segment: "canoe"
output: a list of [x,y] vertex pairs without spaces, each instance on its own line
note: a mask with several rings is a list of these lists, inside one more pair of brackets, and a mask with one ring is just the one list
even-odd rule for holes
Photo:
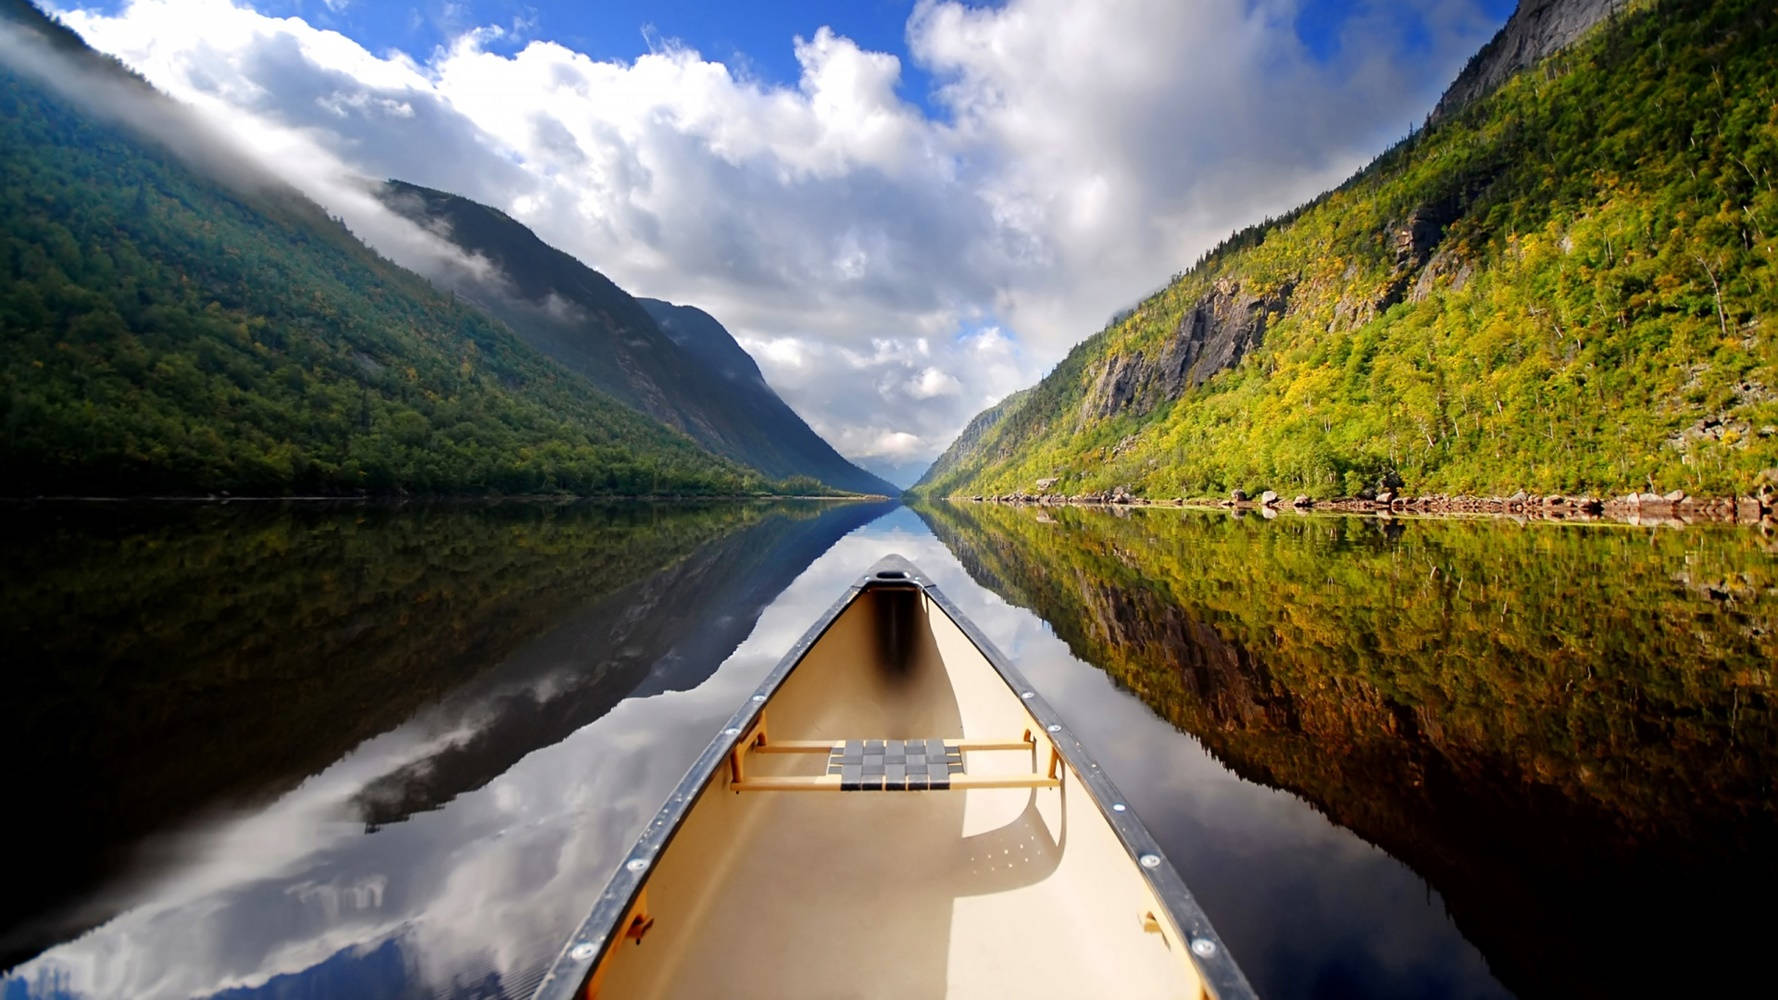
[[911,563],[893,555],[872,566],[805,634],[726,723],[644,831],[537,988],[537,1000],[664,998],[1202,997],[1230,1000],[1254,995],[1245,978],[1185,885],[1103,771],[1002,653]]

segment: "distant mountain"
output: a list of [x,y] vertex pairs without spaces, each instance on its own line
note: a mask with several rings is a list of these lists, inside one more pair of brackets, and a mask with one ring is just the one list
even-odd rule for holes
[[597,271],[539,239],[530,229],[495,209],[456,195],[391,179],[382,190],[384,203],[494,267],[492,273],[464,267],[439,276],[456,291],[505,321],[526,342],[641,411],[680,430],[711,451],[757,469],[774,478],[806,477],[852,492],[897,496],[900,490],[842,458],[768,387],[754,362],[715,319],[697,309],[633,297]]
[[677,305],[663,300],[639,297],[638,301],[665,335],[683,351],[701,363],[705,369],[734,384],[756,383],[764,387],[764,378],[754,359],[738,344],[726,328],[712,316],[695,306]]
[[728,385],[724,401],[756,426],[770,431],[768,435],[754,437],[744,453],[747,463],[775,476],[809,475],[834,486],[856,492],[900,496],[901,488],[845,459],[770,388],[754,360],[721,323],[701,309],[643,297],[639,300],[668,338]]
[[1006,417],[1020,408],[1032,391],[1028,388],[1013,393],[975,416],[953,442],[930,466],[914,487],[917,491],[930,481],[941,480],[957,481],[968,474],[960,467],[968,463],[978,467],[991,457],[983,452],[981,445]]
[[768,480],[619,403],[518,340],[504,326],[377,256],[309,200],[248,164],[185,110],[22,0],[0,0],[0,460],[7,494],[259,493],[389,491],[419,492],[738,493],[770,488]]
[[1697,495],[1743,494],[1778,476],[1778,188],[1778,134],[1771,126],[1772,94],[1778,90],[1778,21],[1767,2],[1688,0],[1619,4],[1598,0],[1527,0],[1452,86],[1428,128],[1398,143],[1341,186],[1293,212],[1235,234],[1170,284],[1077,346],[1044,380],[941,458],[918,489],[935,494],[1027,492],[1054,478],[1053,492],[1075,495],[1123,486],[1148,497],[1220,495],[1234,488],[1324,497],[1398,486],[1420,493],[1685,491]]

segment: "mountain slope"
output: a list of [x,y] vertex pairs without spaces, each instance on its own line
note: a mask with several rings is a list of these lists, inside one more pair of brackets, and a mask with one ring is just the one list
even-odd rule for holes
[[[384,203],[493,265],[497,274],[456,273],[442,277],[454,288],[506,322],[528,343],[643,412],[682,431],[710,450],[779,478],[806,476],[847,491],[896,495],[898,489],[846,461],[806,425],[765,383],[751,360],[716,321],[700,311],[636,300],[600,273],[537,238],[531,230],[497,210],[456,195],[392,180],[383,187]],[[679,332],[665,331],[656,317],[665,317]]]
[[709,371],[732,383],[764,382],[763,375],[754,360],[713,316],[694,306],[676,304],[658,299],[640,297],[636,300],[648,313],[662,332],[685,353],[697,360]]
[[721,393],[718,399],[729,411],[764,433],[754,435],[741,454],[750,465],[777,476],[808,475],[839,488],[862,493],[898,496],[902,489],[845,459],[768,386],[756,363],[720,322],[699,308],[642,297],[638,300],[662,330],[682,351],[702,364],[704,371],[720,379]]
[[1572,47],[1448,113],[1312,204],[1233,236],[1165,289],[1075,349],[974,447],[929,473],[920,489],[937,494],[1023,490],[1052,475],[1069,494],[1126,485],[1148,495],[1213,494],[1235,487],[1324,496],[1358,492],[1399,477],[1417,492],[1687,490],[1695,493],[1745,491],[1778,459],[1778,346],[1771,326],[1777,303],[1778,60],[1778,18],[1747,0],[1671,0],[1618,15]]
[[0,427],[5,493],[151,493],[397,490],[443,492],[567,490],[584,493],[732,493],[766,486],[759,474],[699,450],[690,440],[632,412],[522,344],[500,325],[376,256],[312,203],[240,161],[181,108],[21,0],[0,3]]
[[1625,0],[1522,0],[1501,30],[1472,57],[1436,105],[1430,117],[1435,122],[1491,92],[1513,76],[1572,45],[1597,24],[1626,6]]
[[957,480],[966,477],[965,469],[977,470],[987,461],[1008,456],[990,452],[986,445],[1006,418],[1023,407],[1033,390],[1028,388],[1010,394],[1000,401],[972,418],[959,435],[935,460],[915,486],[916,491],[929,482],[940,479]]

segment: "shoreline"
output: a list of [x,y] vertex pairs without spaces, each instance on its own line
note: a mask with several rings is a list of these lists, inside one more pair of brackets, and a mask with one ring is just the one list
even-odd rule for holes
[[1508,497],[1459,495],[1397,496],[1385,493],[1375,498],[1344,497],[1327,500],[1265,496],[1256,499],[1172,498],[1159,500],[1113,491],[1081,495],[1031,494],[956,495],[943,498],[950,502],[996,503],[1016,506],[1165,507],[1230,511],[1238,515],[1251,512],[1272,518],[1285,511],[1299,514],[1322,513],[1369,514],[1384,517],[1403,515],[1492,517],[1519,520],[1652,524],[1721,523],[1778,528],[1773,497],[1701,497],[1643,494],[1608,499],[1590,496],[1534,495],[1521,492]]
[[725,502],[784,501],[883,502],[899,499],[881,495],[809,495],[737,494],[715,495],[679,494],[656,495],[488,494],[418,494],[315,495],[265,496],[255,495],[234,496],[225,494],[116,496],[56,495],[0,497],[0,504],[71,503],[114,504],[207,504],[224,505],[234,503],[321,503],[366,504],[547,502],[564,504],[594,502],[631,503],[643,502],[662,503],[717,501]]

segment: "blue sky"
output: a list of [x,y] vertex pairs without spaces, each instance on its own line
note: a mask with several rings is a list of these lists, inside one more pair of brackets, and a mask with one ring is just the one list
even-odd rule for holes
[[382,252],[417,270],[462,264],[364,198],[365,182],[393,176],[493,204],[634,293],[701,306],[725,324],[757,359],[770,384],[845,455],[898,482],[910,482],[978,410],[1037,379],[1070,348],[1236,228],[1284,211],[1336,184],[1423,119],[1448,81],[1511,12],[1507,0],[1007,0],[984,7],[959,0],[743,3],[698,0],[520,3],[513,0],[51,0],[74,29],[198,110],[265,164],[327,206]]
[[[420,57],[467,28],[498,24],[511,32],[508,47],[535,39],[554,41],[598,59],[630,61],[671,38],[740,72],[774,84],[794,85],[801,73],[789,40],[796,36],[811,37],[821,26],[829,26],[868,49],[896,54],[902,61],[902,97],[939,116],[945,111],[931,100],[931,78],[907,53],[906,27],[915,4],[909,0],[791,0],[754,4],[707,0],[602,0],[530,3],[519,0],[423,0],[414,4],[373,0],[261,0],[255,9],[274,16],[295,16],[344,33],[375,52],[395,48]],[[1338,56],[1342,47],[1341,33],[1358,13],[1376,5],[1363,0],[1309,0],[1292,17],[1292,30],[1310,54],[1324,60]],[[1409,5],[1393,11],[1422,49],[1431,43],[1417,12]],[[1476,0],[1486,17],[1503,23],[1517,0]],[[127,0],[105,0],[91,7],[116,12]],[[1414,48],[1403,48],[1404,57],[1415,56]]]

